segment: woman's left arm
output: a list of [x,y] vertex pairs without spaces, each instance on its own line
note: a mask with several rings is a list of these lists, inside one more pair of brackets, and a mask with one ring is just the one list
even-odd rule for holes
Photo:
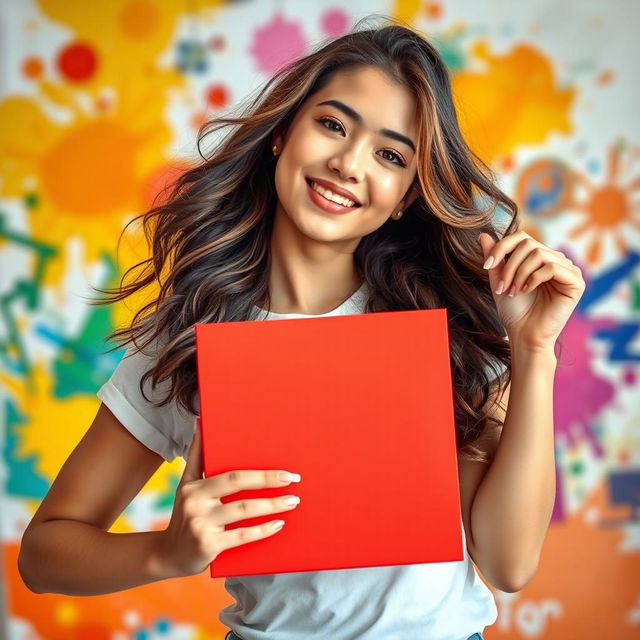
[[550,249],[521,230],[496,242],[487,234],[480,234],[480,240],[498,312],[509,337],[512,358],[511,381],[501,436],[492,462],[476,492],[470,515],[477,564],[514,591],[523,588],[535,574],[553,509],[556,489],[555,476],[553,409],[553,382],[557,362],[554,351],[555,342],[586,288],[581,271],[560,252]]
[[534,575],[538,565],[544,539],[552,513],[556,489],[555,474],[553,415],[553,381],[556,363],[555,354],[517,353],[512,347],[512,374],[506,411],[500,439],[491,464],[478,488],[472,505],[470,518],[475,552],[474,561],[487,576],[495,576],[495,586],[511,592],[521,590]]

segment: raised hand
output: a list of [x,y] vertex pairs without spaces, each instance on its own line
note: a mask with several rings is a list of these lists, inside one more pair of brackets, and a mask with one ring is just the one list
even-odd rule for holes
[[556,251],[539,242],[523,231],[519,230],[496,241],[488,233],[481,233],[478,238],[484,253],[485,268],[489,270],[489,280],[498,313],[510,339],[512,348],[516,344],[532,351],[553,350],[554,343],[574,310],[586,287],[581,270],[570,261],[562,252]]

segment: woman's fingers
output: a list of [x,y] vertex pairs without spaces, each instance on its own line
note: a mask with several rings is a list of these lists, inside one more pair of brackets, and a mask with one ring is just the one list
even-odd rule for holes
[[259,489],[267,487],[282,487],[294,482],[301,482],[301,475],[293,473],[282,470],[235,470],[212,476],[203,480],[200,486],[202,490],[218,498],[248,489]]
[[584,287],[576,286],[576,278],[575,269],[569,266],[566,266],[557,262],[548,262],[531,274],[526,284],[526,291],[528,292],[534,289],[543,282],[554,280],[563,285],[567,285],[567,291],[572,288],[584,290]]
[[239,546],[244,544],[271,536],[281,530],[285,523],[285,520],[274,520],[249,527],[240,527],[224,532],[217,542],[216,547],[216,555],[225,550]]
[[300,497],[295,495],[288,495],[272,498],[235,500],[219,506],[211,517],[212,521],[219,525],[224,525],[246,519],[266,515],[280,511],[287,511],[295,509],[300,502]]
[[530,240],[535,242],[531,236],[522,230],[520,230],[505,236],[498,240],[492,248],[489,255],[494,258],[492,268],[494,268],[499,265],[500,261],[505,260],[506,255],[514,251],[517,245],[524,240]]
[[[516,256],[515,253],[509,258],[504,270],[505,274],[503,277],[505,283],[502,292],[511,296],[521,292],[525,291],[524,287],[531,274],[546,264],[552,263],[556,263],[562,266],[568,266],[553,252],[542,247],[536,247],[527,254],[523,252]],[[530,291],[530,287],[526,287],[526,291]],[[515,257],[515,263],[511,263]]]
[[[563,267],[573,267],[572,263],[560,252],[556,251],[537,241],[523,231],[519,231],[503,238],[493,246],[490,255],[494,257],[494,261],[491,270],[501,269],[499,276],[499,282],[495,293],[513,295],[521,292],[531,274],[546,264],[555,263]],[[499,262],[504,259],[509,250],[512,251],[504,263]],[[530,291],[532,287],[528,285],[525,290]]]

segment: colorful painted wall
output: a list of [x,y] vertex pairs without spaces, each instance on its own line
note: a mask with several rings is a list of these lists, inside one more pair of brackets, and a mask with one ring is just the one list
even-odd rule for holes
[[[86,305],[92,286],[114,285],[125,268],[144,257],[139,230],[131,229],[116,258],[115,242],[126,221],[145,208],[173,175],[195,158],[196,128],[211,115],[236,104],[289,59],[306,54],[317,39],[344,34],[359,17],[376,12],[401,17],[431,36],[449,65],[463,129],[471,145],[500,174],[502,187],[520,204],[528,232],[553,248],[563,250],[582,269],[589,286],[563,334],[565,352],[554,383],[558,498],[538,574],[523,591],[511,594],[495,591],[500,616],[485,638],[612,638],[622,640],[640,637],[640,330],[640,93],[637,80],[639,5],[629,0],[510,3],[487,1],[354,0],[350,2],[249,0],[242,2],[132,0],[86,3],[63,0],[12,0],[0,4],[0,415],[2,422],[2,532],[5,626],[9,639],[221,639],[224,633],[216,613],[231,601],[220,580],[209,580],[207,572],[190,579],[170,580],[107,596],[78,598],[30,593],[21,581],[16,564],[21,534],[63,463],[91,423],[99,404],[95,392],[111,374],[123,352],[103,355],[103,337],[129,320],[137,301],[106,308]],[[158,529],[166,525],[184,461],[163,465],[112,527],[114,533]]]

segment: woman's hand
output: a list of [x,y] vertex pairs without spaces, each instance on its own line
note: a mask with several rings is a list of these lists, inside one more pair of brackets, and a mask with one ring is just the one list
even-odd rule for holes
[[291,479],[281,480],[278,474],[287,473],[279,470],[237,470],[203,478],[201,431],[198,416],[192,442],[190,446],[184,471],[176,492],[176,497],[169,525],[165,531],[158,552],[157,563],[163,567],[165,574],[174,577],[185,577],[202,572],[224,550],[273,535],[282,528],[273,526],[277,521],[271,521],[255,526],[225,530],[225,525],[240,520],[294,509],[298,503],[290,504],[285,503],[287,497],[299,498],[295,496],[288,496],[260,499],[238,500],[222,503],[220,498],[242,490],[285,486],[292,481],[298,482],[301,476],[294,474]]
[[[481,233],[479,237],[485,261],[492,256],[493,262],[488,266],[490,283],[499,316],[507,332],[512,349],[516,346],[532,351],[553,351],[555,342],[576,306],[586,287],[580,268],[576,266],[561,252],[553,250],[539,242],[523,231],[519,230],[496,241],[488,233]],[[505,261],[506,253],[511,255]]]

